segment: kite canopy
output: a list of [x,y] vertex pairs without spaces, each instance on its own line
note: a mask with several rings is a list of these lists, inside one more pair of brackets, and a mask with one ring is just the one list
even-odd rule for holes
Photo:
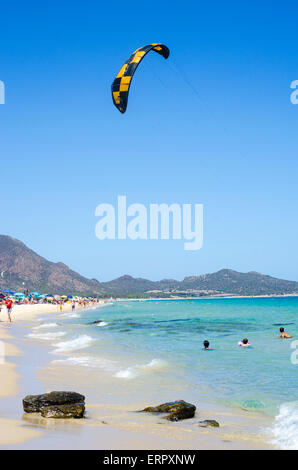
[[169,49],[165,45],[158,43],[152,43],[136,50],[129,58],[121,68],[118,74],[112,84],[112,96],[114,104],[121,113],[125,113],[127,106],[129,90],[132,78],[139,64],[148,52],[152,50],[163,56],[166,60],[168,58],[170,53]]

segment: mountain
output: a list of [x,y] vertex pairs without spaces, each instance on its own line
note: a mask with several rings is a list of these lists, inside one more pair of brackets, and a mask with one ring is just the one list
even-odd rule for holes
[[298,282],[283,280],[256,272],[241,273],[230,269],[223,269],[215,273],[198,276],[187,277],[179,284],[178,289],[187,290],[192,291],[192,290],[205,292],[212,291],[215,293],[230,293],[234,295],[280,295],[298,293]]
[[113,294],[126,295],[130,295],[139,294],[156,289],[156,283],[152,281],[141,278],[134,278],[128,275],[124,275],[114,280],[107,282],[102,282],[101,285],[106,292]]
[[5,235],[0,235],[0,269],[2,273],[0,277],[0,290],[9,289],[16,291],[28,290],[54,294],[94,295],[102,297],[114,296],[133,297],[192,297],[218,295],[273,295],[298,294],[298,282],[283,280],[255,272],[242,273],[228,269],[223,269],[215,273],[186,277],[181,281],[170,279],[164,279],[160,281],[152,281],[125,275],[108,282],[100,282],[95,279],[87,279],[60,262],[56,263],[50,262],[33,251],[20,241]]
[[40,256],[30,249],[20,241],[4,235],[0,235],[0,267],[2,274],[0,277],[0,290],[9,289],[21,292],[25,290],[56,294],[66,294],[70,293],[91,295],[96,294],[102,294],[98,280],[90,280],[71,270],[64,263],[53,263]]
[[130,276],[124,276],[109,282],[101,283],[105,291],[115,294],[119,294],[133,295],[146,293],[147,297],[189,296],[224,295],[222,294],[241,295],[281,295],[298,293],[298,282],[283,280],[275,278],[255,272],[242,273],[228,269],[223,269],[215,273],[198,276],[185,277],[183,281],[169,280],[165,280],[154,282],[139,278],[135,279]]

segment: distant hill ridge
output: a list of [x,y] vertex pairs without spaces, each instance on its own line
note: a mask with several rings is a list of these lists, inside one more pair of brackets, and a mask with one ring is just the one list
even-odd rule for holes
[[15,291],[23,291],[25,287],[30,291],[36,291],[55,294],[66,294],[108,296],[143,297],[176,297],[216,295],[275,295],[298,294],[298,282],[278,279],[273,277],[252,271],[247,273],[242,273],[228,269],[223,269],[215,273],[196,276],[189,276],[180,281],[172,279],[164,279],[160,281],[152,281],[125,275],[108,282],[100,282],[95,279],[88,279],[72,270],[62,262],[54,263],[47,260],[30,249],[22,242],[6,235],[0,235],[0,271],[4,272],[0,278],[0,290],[11,289]]

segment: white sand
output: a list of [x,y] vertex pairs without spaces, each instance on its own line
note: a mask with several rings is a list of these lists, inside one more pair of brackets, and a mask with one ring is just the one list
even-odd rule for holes
[[[11,315],[12,321],[27,320],[31,320],[42,314],[58,313],[60,311],[59,305],[45,304],[35,304],[31,305],[29,304],[27,305],[14,305]],[[0,321],[8,322],[8,318],[6,308],[4,305],[0,314]],[[71,304],[69,303],[64,305],[63,306],[62,313],[71,310]]]

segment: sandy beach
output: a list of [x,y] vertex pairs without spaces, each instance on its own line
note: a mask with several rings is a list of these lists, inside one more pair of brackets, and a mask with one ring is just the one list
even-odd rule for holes
[[[58,312],[59,306],[47,304],[38,304],[34,305],[14,305],[12,313],[12,324],[7,321],[6,307],[3,307],[0,316],[0,342],[1,351],[0,364],[1,376],[0,399],[8,398],[12,399],[18,396],[20,389],[20,382],[21,376],[17,369],[15,362],[16,357],[24,356],[24,351],[20,350],[15,344],[11,343],[16,339],[12,337],[12,326],[16,323],[27,324],[42,315],[47,315]],[[7,414],[4,399],[2,404],[0,400],[0,446],[12,445],[22,443],[42,435],[42,432],[31,428],[26,422],[21,420],[23,414],[20,414],[19,419],[9,419],[3,416]],[[63,306],[63,311],[67,312],[71,310],[71,304],[67,304]]]
[[[195,420],[189,420],[176,423],[168,423],[155,417],[134,412],[148,406],[148,400],[160,400],[160,392],[156,389],[156,396],[132,398],[133,384],[116,384],[115,380],[110,380],[100,371],[91,372],[82,368],[78,370],[70,366],[56,365],[49,361],[48,343],[40,341],[34,342],[28,339],[28,333],[37,326],[59,315],[57,306],[41,305],[15,306],[12,313],[13,323],[4,322],[6,312],[2,310],[0,329],[0,338],[5,344],[5,362],[1,365],[2,383],[0,394],[0,447],[7,449],[48,449],[52,448],[67,449],[235,449],[262,449],[271,447],[264,441],[254,437],[255,416],[247,416],[246,412],[233,413],[219,407],[214,411],[214,405],[200,405],[200,416],[204,419],[212,419],[216,410],[216,417],[221,421],[221,428],[217,429],[194,428]],[[23,414],[22,399],[26,394],[44,393],[52,390],[74,390],[86,395],[87,413],[85,420],[59,420],[42,418],[36,414]],[[64,314],[71,309],[66,308]]]
[[4,357],[2,357],[0,366],[1,370],[1,377],[0,400],[1,405],[0,428],[0,441],[1,445],[11,445],[21,443],[41,435],[41,432],[29,428],[19,419],[8,419],[5,417],[5,409],[2,403],[4,397],[13,397],[17,396],[19,389],[19,383],[20,375],[16,370],[16,366],[12,361],[17,357],[21,355],[21,351],[9,341],[12,339],[8,332],[9,328],[5,325],[1,324],[0,329],[0,340]]
[[[59,305],[47,304],[19,304],[21,305],[15,304],[12,310],[12,321],[14,322],[30,320],[29,321],[36,319],[39,316],[44,314],[59,313]],[[3,307],[0,316],[0,322],[7,322],[7,316],[6,309],[7,308]],[[63,312],[71,311],[71,305],[72,304],[68,303],[63,305]]]

